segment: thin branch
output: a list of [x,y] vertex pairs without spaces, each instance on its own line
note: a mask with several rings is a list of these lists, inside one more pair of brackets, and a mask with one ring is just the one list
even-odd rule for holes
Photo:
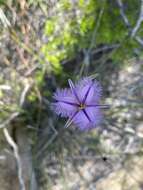
[[25,101],[27,94],[28,93],[30,88],[31,88],[31,85],[30,84],[26,84],[25,88],[24,89],[21,94],[20,101],[20,106],[22,107]]
[[132,28],[130,23],[124,11],[123,6],[122,0],[117,0],[117,3],[119,7],[121,16],[126,26],[129,30],[129,32],[132,38],[133,36],[137,42],[143,47],[143,39],[142,39],[137,35],[136,34],[137,31],[140,26],[140,25],[143,20],[143,0],[141,0],[141,7],[140,18],[137,22],[136,27],[135,25],[134,29]]
[[102,17],[104,13],[105,5],[105,1],[103,0],[103,6],[100,11],[99,13],[97,22],[92,34],[91,41],[88,49],[87,50],[85,49],[83,53],[84,53],[84,58],[83,63],[79,72],[80,73],[79,76],[81,76],[85,68],[87,73],[88,69],[88,67],[90,63],[90,57],[92,48],[93,50],[94,45],[96,42],[96,35],[101,23]]
[[112,45],[105,45],[102,47],[97,48],[91,52],[91,54],[92,56],[97,54],[101,52],[105,52],[108,51],[106,52],[111,51],[120,47],[120,44],[114,44]]
[[127,17],[124,11],[123,6],[122,0],[117,0],[117,3],[119,7],[120,11],[120,13],[125,24],[127,28],[131,28],[131,26]]
[[142,39],[138,36],[136,36],[135,39],[142,47],[143,45],[143,39]]
[[9,21],[5,15],[2,9],[0,7],[0,19],[5,28],[12,26],[11,25]]
[[40,68],[41,67],[37,64],[38,65],[35,65],[27,71],[24,75],[26,77],[30,76],[36,69]]
[[18,177],[20,186],[20,190],[26,190],[23,177],[22,174],[22,167],[21,160],[19,154],[18,147],[15,142],[14,142],[7,129],[5,128],[4,127],[3,131],[6,139],[9,144],[13,149],[15,158],[16,160],[18,171]]
[[90,52],[93,47],[95,43],[96,35],[101,23],[101,21],[104,11],[105,6],[103,6],[99,13],[98,19],[94,30],[92,36],[90,46],[88,50],[87,51],[89,54]]
[[9,122],[10,124],[19,114],[19,112],[14,112],[14,113],[10,115],[10,117],[1,124],[0,125],[0,129],[3,128],[5,128],[8,124],[9,126]]
[[131,36],[131,37],[135,37],[136,34],[139,29],[141,24],[143,20],[143,0],[141,0],[141,5],[139,17],[135,26],[132,31]]

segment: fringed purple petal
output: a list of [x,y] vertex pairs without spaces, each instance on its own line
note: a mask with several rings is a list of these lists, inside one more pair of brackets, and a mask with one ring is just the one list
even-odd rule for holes
[[65,88],[66,89],[57,89],[57,90],[54,94],[53,98],[57,101],[64,101],[62,100],[68,101],[72,103],[75,103],[76,101],[75,97],[73,95],[70,90]]
[[73,119],[73,122],[76,126],[77,124],[77,127],[81,130],[86,130],[86,129],[88,126],[90,122],[89,121],[85,114],[84,114],[82,110],[80,111],[79,111]]
[[88,99],[87,97],[86,104],[91,103],[99,103],[100,99],[102,95],[102,88],[99,82],[95,80],[94,81],[94,86],[93,84],[94,93],[93,98],[89,99],[91,98]]
[[98,126],[96,125],[100,124],[101,121],[103,117],[101,111],[99,107],[86,107],[85,110],[89,116],[91,120],[93,123],[93,125]]
[[84,110],[79,111],[75,117],[73,119],[73,123],[74,123],[78,126],[80,130],[83,130],[87,131],[93,128],[98,127],[96,126],[100,123],[102,119],[102,115],[99,109],[92,108],[90,107],[91,108],[87,108]]
[[83,79],[76,85],[76,88],[77,94],[81,102],[86,104],[99,102],[102,92],[102,90],[101,86],[99,82],[95,80],[93,80],[89,77],[87,77]]
[[70,114],[73,114],[77,109],[77,105],[75,97],[73,95],[70,90],[66,89],[63,89],[59,90],[59,89],[55,92],[54,96],[54,100],[55,98],[56,102],[52,104],[52,107],[55,112],[59,115],[63,117],[68,117],[72,115]]

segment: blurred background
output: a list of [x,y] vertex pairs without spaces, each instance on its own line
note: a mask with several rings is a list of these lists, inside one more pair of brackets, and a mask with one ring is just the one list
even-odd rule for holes
[[[143,190],[143,0],[0,0],[0,190]],[[85,76],[93,76],[103,85],[103,91],[102,104],[110,104],[110,109],[104,111],[104,118],[102,124],[96,129],[86,132],[80,132],[74,125],[66,129],[64,127],[66,120],[60,118],[50,110],[50,104],[52,101],[52,96],[56,89],[67,87],[67,81],[70,77],[74,82]]]

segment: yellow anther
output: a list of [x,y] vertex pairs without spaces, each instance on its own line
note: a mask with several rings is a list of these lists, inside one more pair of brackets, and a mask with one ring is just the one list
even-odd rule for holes
[[81,110],[85,108],[85,105],[84,104],[80,104],[79,106],[79,110]]

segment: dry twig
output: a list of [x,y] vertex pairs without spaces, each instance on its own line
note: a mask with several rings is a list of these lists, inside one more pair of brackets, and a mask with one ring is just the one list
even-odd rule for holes
[[14,113],[10,115],[10,117],[1,124],[0,123],[0,128],[5,128],[8,124],[9,126],[9,123],[13,121],[19,114],[19,112],[14,112]]
[[20,186],[20,190],[26,190],[23,177],[22,174],[22,167],[21,160],[19,154],[18,148],[16,144],[13,140],[8,131],[5,127],[3,130],[3,131],[6,139],[9,144],[13,149],[15,158],[16,160],[18,171],[18,177]]

